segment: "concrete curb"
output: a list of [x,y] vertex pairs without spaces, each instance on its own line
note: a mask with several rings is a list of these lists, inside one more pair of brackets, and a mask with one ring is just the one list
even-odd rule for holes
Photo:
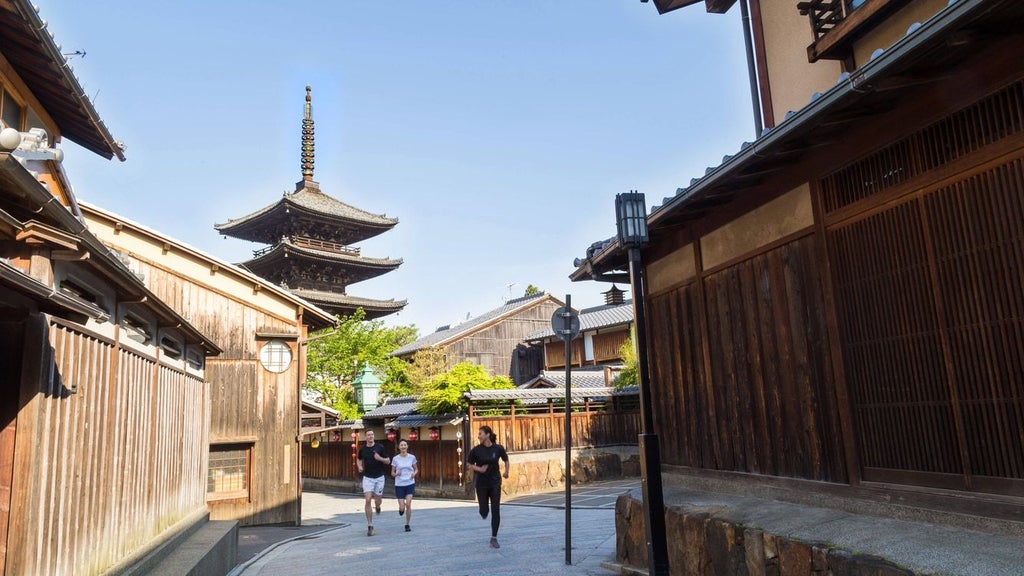
[[351,526],[348,522],[340,524],[333,525],[326,529],[308,534],[300,535],[272,544],[245,562],[233,568],[226,576],[240,576],[250,567],[280,546],[299,540],[316,538],[335,530]]

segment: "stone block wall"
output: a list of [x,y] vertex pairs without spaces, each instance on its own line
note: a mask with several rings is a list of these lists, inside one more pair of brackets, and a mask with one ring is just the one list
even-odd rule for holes
[[[503,482],[502,492],[506,496],[552,491],[565,486],[565,463],[564,450],[510,454],[511,470],[510,478]],[[639,476],[640,470],[638,453],[636,447],[609,447],[601,448],[574,450],[572,456],[572,483],[576,485],[595,481]]]
[[[716,518],[706,512],[690,513],[679,507],[667,507],[665,513],[671,576],[916,576],[914,572],[899,567],[880,558],[851,553],[822,542],[805,542]],[[616,554],[618,562],[627,566],[647,567],[646,539],[642,503],[627,492],[618,498],[616,505]]]

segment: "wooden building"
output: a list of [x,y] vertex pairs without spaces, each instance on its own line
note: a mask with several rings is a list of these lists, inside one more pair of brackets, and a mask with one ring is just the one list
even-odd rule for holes
[[408,360],[419,350],[431,347],[445,348],[449,366],[462,362],[468,362],[483,366],[494,376],[509,376],[515,384],[521,384],[534,377],[543,369],[542,349],[526,347],[525,342],[526,336],[550,326],[551,315],[564,304],[546,292],[509,300],[503,305],[459,324],[442,326],[432,333],[396,350],[392,355]]
[[276,202],[248,215],[214,226],[223,235],[271,245],[253,252],[253,258],[239,265],[274,284],[282,287],[336,315],[349,316],[361,307],[367,320],[395,313],[404,308],[406,301],[372,299],[348,294],[348,286],[394,270],[401,265],[402,259],[365,257],[354,244],[388,231],[398,223],[397,219],[370,213],[339,201],[321,191],[319,183],[314,180],[314,124],[312,116],[311,89],[306,86],[305,115],[302,126],[302,179],[296,185],[294,192],[286,194]]
[[158,296],[166,301],[222,346],[224,353],[207,363],[206,376],[210,386],[210,460],[207,495],[212,518],[238,520],[242,525],[265,524],[291,524],[300,522],[300,452],[297,438],[300,433],[301,387],[305,379],[306,331],[330,326],[335,321],[330,314],[249,272],[200,251],[135,222],[98,207],[82,204],[81,209],[89,229],[128,264]]
[[[217,345],[154,294],[85,227],[62,164],[60,144],[65,138],[107,158],[123,158],[122,148],[115,142],[69,69],[36,10],[27,1],[0,0],[0,279],[0,574],[15,576],[42,574],[94,574],[141,565],[148,553],[205,524],[209,396],[204,374],[207,357],[220,353]],[[218,550],[231,563],[234,555]]]
[[[621,348],[630,337],[633,321],[632,301],[619,300],[619,301],[579,310],[580,336],[573,340],[571,350],[571,362],[574,367],[622,365]],[[540,347],[543,351],[544,370],[564,368],[566,363],[565,344],[554,332],[549,326],[528,335],[525,340],[532,345]],[[620,297],[622,292],[615,290]]]
[[[765,133],[650,210],[651,244],[643,250],[647,282],[648,334],[655,416],[667,471],[919,505],[1024,520],[1024,267],[1024,59],[1024,3],[1001,0],[810,2],[751,1]],[[572,276],[576,279],[620,277],[626,261],[614,240],[594,247]],[[735,1],[707,2],[723,10]],[[665,10],[680,2],[655,2]]]

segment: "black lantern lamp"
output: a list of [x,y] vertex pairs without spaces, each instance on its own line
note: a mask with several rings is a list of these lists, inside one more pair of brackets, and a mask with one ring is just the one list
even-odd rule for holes
[[646,289],[641,254],[641,249],[649,243],[646,208],[644,195],[635,191],[616,195],[617,238],[620,247],[628,251],[629,271],[633,299],[638,380],[640,396],[642,432],[639,437],[644,514],[650,574],[654,576],[669,575],[669,568],[661,472],[659,440],[653,429],[653,416],[648,349],[646,340],[647,332],[645,306]]
[[649,236],[647,224],[645,200],[644,194],[634,191],[627,193],[617,194],[616,201],[617,237],[620,247],[631,250],[635,248],[643,248],[649,243]]

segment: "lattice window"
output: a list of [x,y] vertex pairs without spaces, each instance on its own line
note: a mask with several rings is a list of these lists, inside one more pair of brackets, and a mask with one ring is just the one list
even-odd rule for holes
[[248,497],[250,481],[250,471],[252,444],[228,444],[224,445],[211,445],[210,450],[208,480],[208,495],[210,499],[227,498],[241,498]]
[[1024,131],[1024,81],[1019,81],[921,130],[843,168],[824,178],[821,183],[823,204],[828,213],[840,209],[928,172],[1009,136]]

